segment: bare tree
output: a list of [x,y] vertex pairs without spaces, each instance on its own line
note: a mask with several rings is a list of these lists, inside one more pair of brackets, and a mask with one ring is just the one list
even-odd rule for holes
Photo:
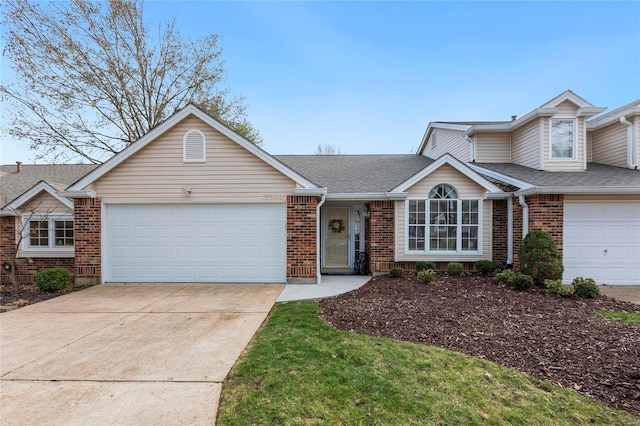
[[100,163],[145,134],[188,103],[194,103],[237,132],[259,145],[262,141],[259,134],[248,122],[243,98],[231,97],[228,90],[221,87],[225,74],[218,34],[212,33],[195,40],[182,37],[175,27],[175,19],[153,30],[143,21],[143,0],[111,0],[107,2],[75,0],[45,4],[21,0],[5,0],[2,5],[5,46],[3,56],[9,59],[16,76],[16,82],[0,85],[5,111],[11,123],[6,132],[15,138],[29,140],[38,157],[55,161],[72,159]]
[[9,216],[14,221],[14,236],[7,233],[3,233],[2,238],[8,240],[9,244],[2,244],[9,249],[7,250],[0,249],[0,254],[5,262],[10,265],[9,276],[10,283],[15,287],[17,285],[16,272],[18,264],[18,256],[23,247],[25,240],[31,236],[27,233],[31,231],[30,226],[34,221],[39,222],[48,222],[49,218],[53,213],[53,209],[44,209],[40,202],[29,207],[28,211],[24,211],[14,210],[10,212],[15,216]]
[[341,152],[340,148],[330,143],[324,144],[319,143],[315,150],[314,154],[317,155],[337,155],[341,154]]

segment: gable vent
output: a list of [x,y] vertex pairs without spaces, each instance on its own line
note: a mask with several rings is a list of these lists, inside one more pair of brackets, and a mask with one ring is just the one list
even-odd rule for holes
[[192,129],[186,133],[183,139],[183,162],[206,162],[206,137],[200,130]]

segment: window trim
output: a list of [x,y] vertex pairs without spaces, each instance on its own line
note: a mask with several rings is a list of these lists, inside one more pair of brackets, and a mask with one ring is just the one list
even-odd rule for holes
[[[549,161],[577,161],[577,150],[578,146],[577,139],[577,122],[578,120],[574,117],[568,117],[557,116],[549,119]],[[572,121],[572,134],[573,138],[572,143],[572,157],[555,157],[553,154],[553,121]]]
[[[456,251],[449,250],[445,251],[441,250],[430,250],[430,224],[429,222],[430,208],[429,202],[435,200],[447,200],[445,199],[432,199],[427,197],[415,196],[409,196],[405,201],[405,224],[404,228],[405,242],[404,246],[406,255],[438,255],[475,256],[482,255],[483,251],[483,199],[477,197],[449,199],[456,202],[457,206],[456,241]],[[409,250],[409,227],[411,226],[409,222],[409,207],[410,201],[425,201],[425,250]],[[462,224],[462,201],[478,201],[478,224],[476,225],[478,230],[477,243],[477,250],[462,250],[462,227],[471,225]],[[451,184],[450,186],[455,189]]]
[[[70,246],[55,246],[55,222],[60,221],[70,221],[74,223],[74,217],[71,215],[46,215],[28,214],[21,217],[23,237],[21,243],[21,251],[26,253],[49,252],[73,252],[75,247],[75,228],[74,231],[74,244]],[[30,241],[30,234],[31,228],[29,223],[34,221],[48,222],[48,246],[31,246]]]

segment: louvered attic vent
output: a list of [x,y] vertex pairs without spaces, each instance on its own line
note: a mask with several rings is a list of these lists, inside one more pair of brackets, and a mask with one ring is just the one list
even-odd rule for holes
[[206,139],[204,134],[200,130],[192,129],[186,133],[183,139],[183,162],[206,162]]

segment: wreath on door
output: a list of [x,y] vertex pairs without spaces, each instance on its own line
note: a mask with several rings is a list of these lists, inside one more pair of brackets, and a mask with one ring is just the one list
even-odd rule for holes
[[339,218],[334,219],[330,220],[328,225],[330,229],[333,233],[341,233],[345,228],[344,224],[343,219]]

